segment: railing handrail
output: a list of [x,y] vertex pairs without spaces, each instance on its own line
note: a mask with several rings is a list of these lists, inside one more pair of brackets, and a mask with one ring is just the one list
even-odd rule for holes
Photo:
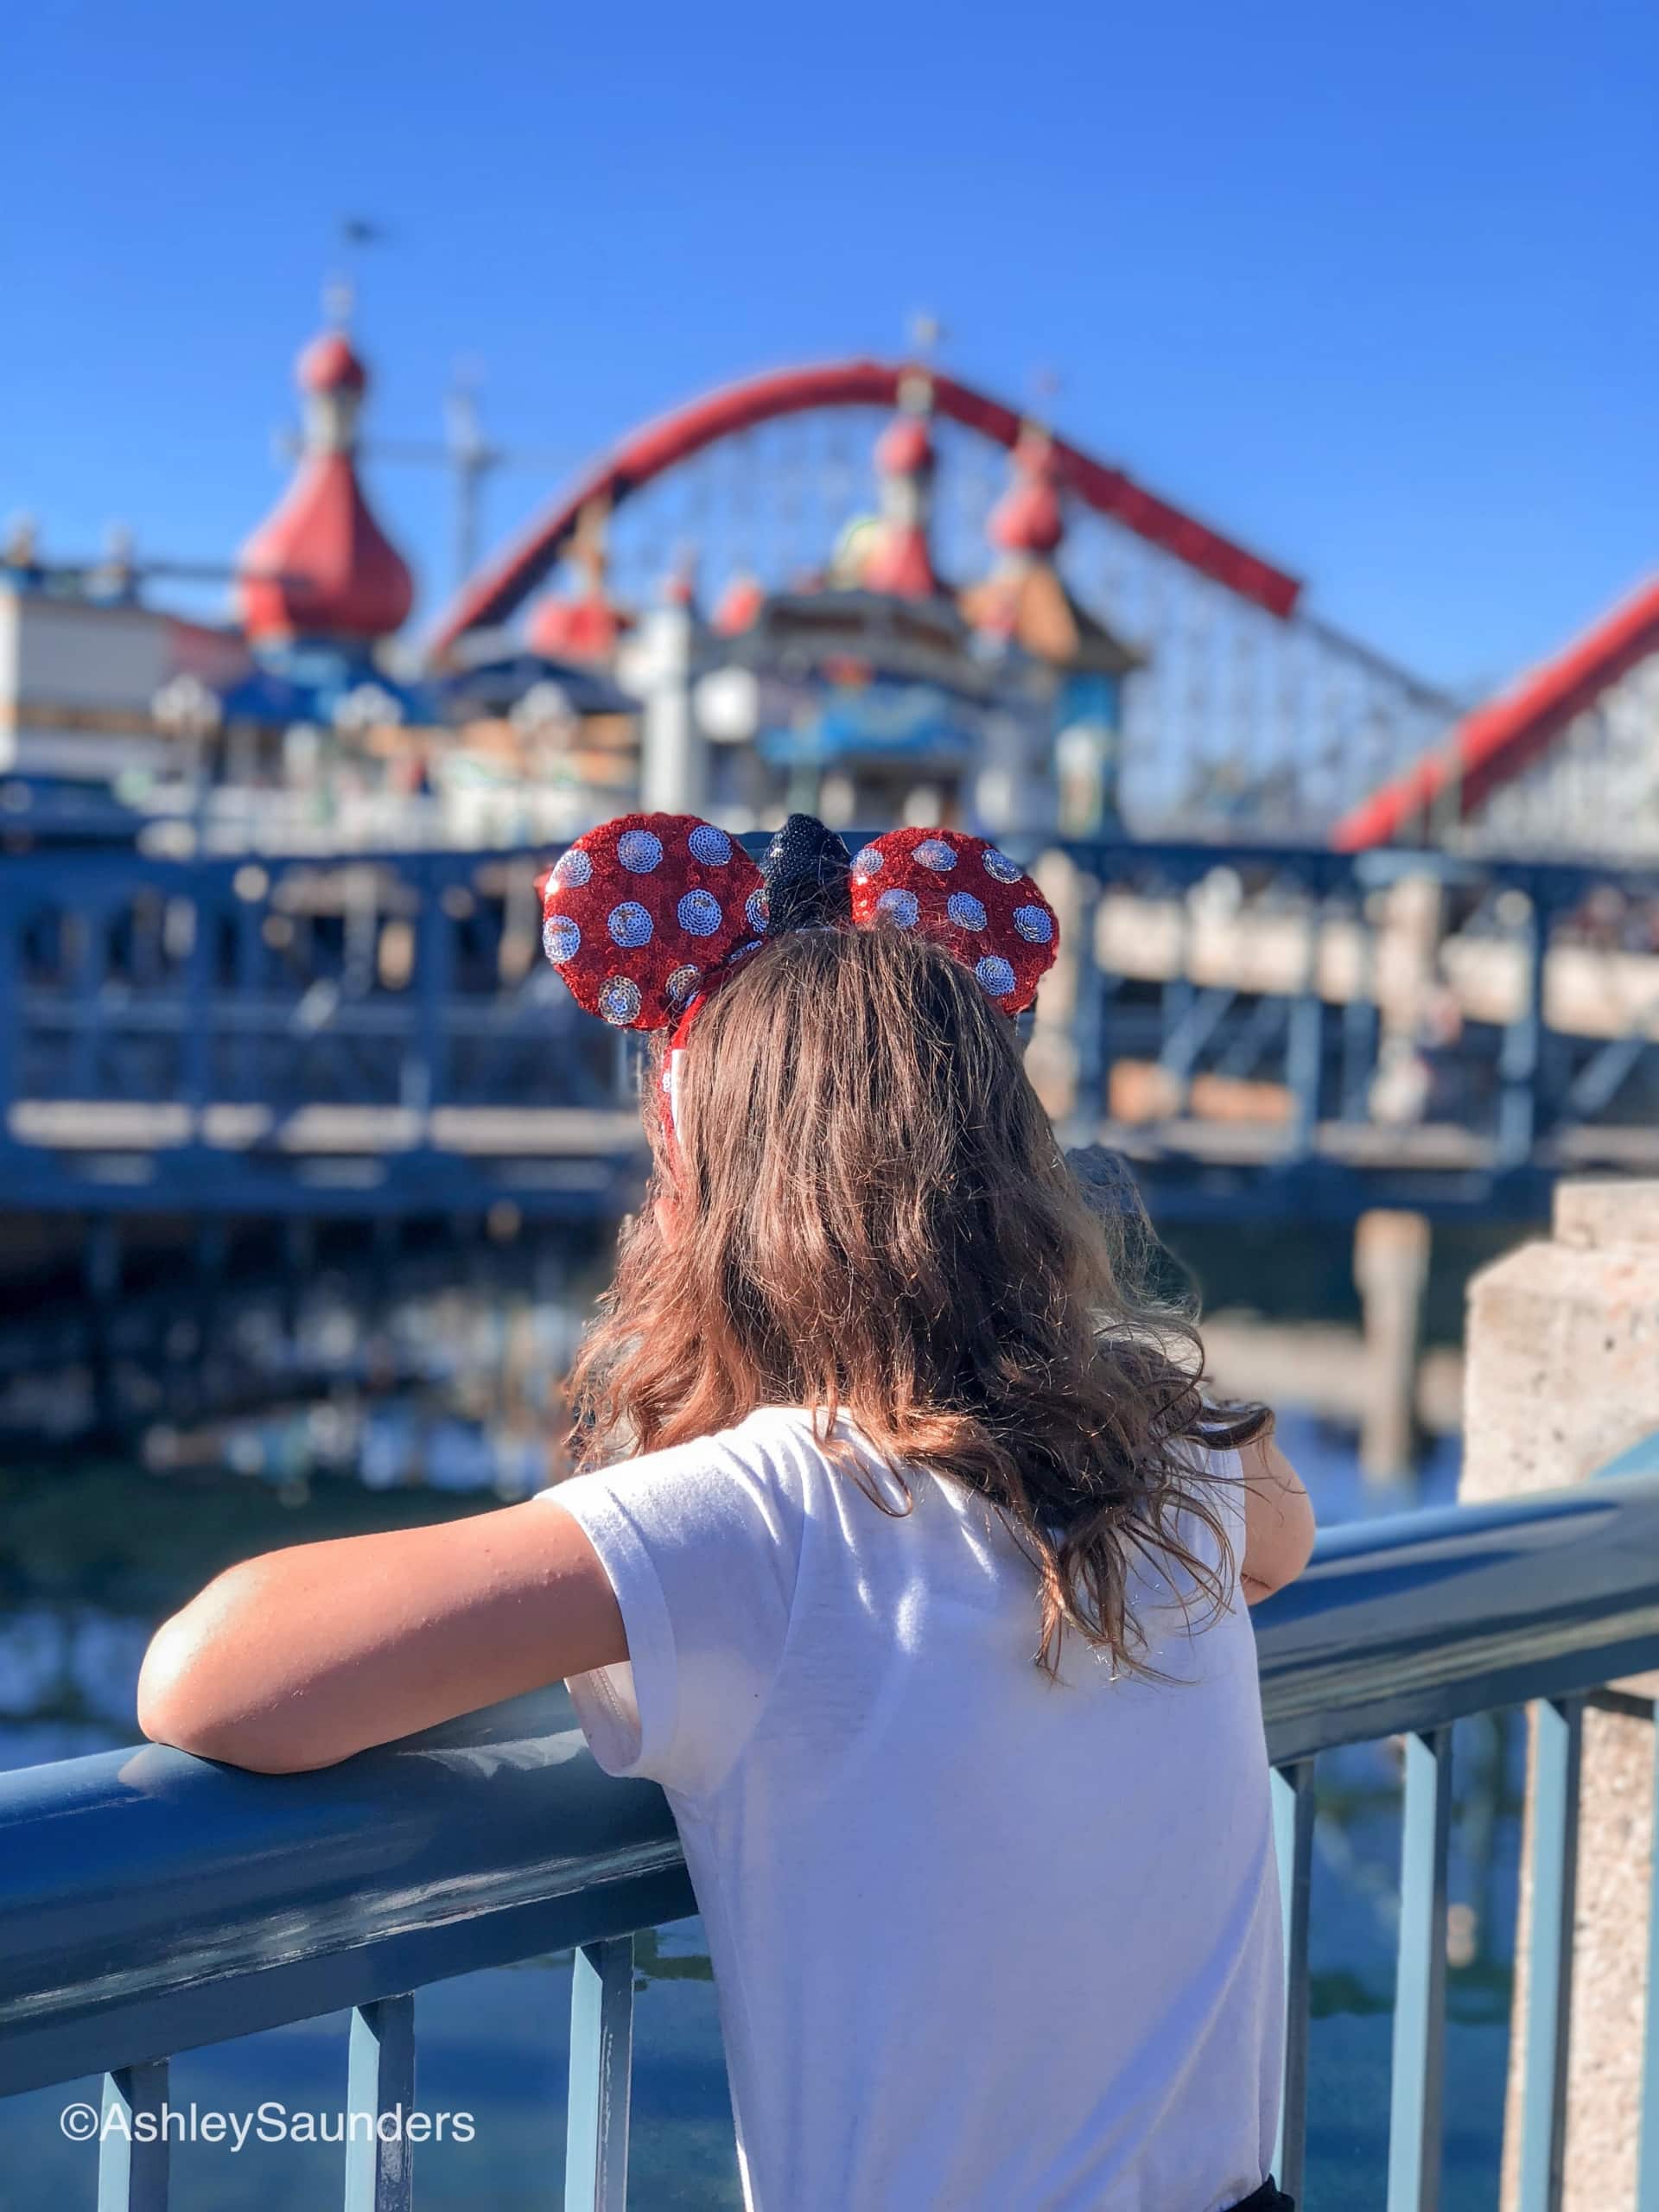
[[[244,1775],[150,1745],[0,1775],[0,2095],[374,1999],[449,1975],[649,1926],[690,1911],[693,1903],[667,1804],[655,1786],[606,1778],[586,1751],[560,1689],[506,1704],[315,1775],[277,1778]],[[1405,1514],[1325,1534],[1301,1580],[1262,1608],[1255,1620],[1269,1754],[1279,1765],[1340,1743],[1444,1726],[1463,1714],[1593,1688],[1659,1664],[1659,1477],[1649,1472],[1494,1505]]]

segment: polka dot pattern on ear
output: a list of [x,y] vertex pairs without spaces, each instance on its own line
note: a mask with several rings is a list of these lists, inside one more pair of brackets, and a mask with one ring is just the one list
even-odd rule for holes
[[854,922],[860,927],[896,926],[913,931],[941,946],[974,973],[988,996],[1005,1014],[1016,1014],[1030,1005],[1058,950],[1058,928],[1052,909],[1032,878],[997,849],[963,831],[933,828],[913,828],[887,832],[861,850],[853,861],[851,894]]
[[760,871],[732,837],[694,816],[634,813],[605,823],[576,840],[543,880],[544,948],[582,1007],[615,1026],[649,1031],[674,1027],[689,1001],[739,949],[748,947],[765,916]]

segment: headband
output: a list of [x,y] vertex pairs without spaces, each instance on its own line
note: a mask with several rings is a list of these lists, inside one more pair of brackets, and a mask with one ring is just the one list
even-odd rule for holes
[[583,1008],[618,1027],[673,1032],[664,1076],[671,1106],[676,1064],[699,1005],[770,938],[805,928],[888,926],[917,932],[971,970],[993,1003],[1011,1016],[1029,1006],[1058,948],[1054,912],[1030,876],[986,840],[954,830],[910,828],[885,832],[851,856],[842,839],[810,815],[791,814],[758,867],[733,836],[693,815],[628,813],[578,837],[542,880],[544,950]]

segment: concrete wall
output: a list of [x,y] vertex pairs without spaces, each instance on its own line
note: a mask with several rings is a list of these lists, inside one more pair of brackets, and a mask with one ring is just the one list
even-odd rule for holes
[[[1472,1501],[1511,1497],[1578,1483],[1659,1427],[1659,1183],[1627,1181],[1566,1184],[1559,1188],[1552,1236],[1510,1254],[1471,1284],[1465,1377],[1465,1453],[1461,1496]],[[1591,1710],[1586,1716],[1563,2212],[1604,2212],[1634,2203],[1652,1828],[1654,1732],[1647,1721]],[[1503,2200],[1506,2211],[1516,2203],[1529,1882],[1524,1871]],[[1652,1695],[1655,1683],[1625,1685]]]

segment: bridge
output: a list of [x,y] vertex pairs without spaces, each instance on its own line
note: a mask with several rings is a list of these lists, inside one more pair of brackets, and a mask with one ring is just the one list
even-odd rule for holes
[[[142,1214],[358,1220],[484,1215],[504,1205],[531,1219],[613,1218],[639,1183],[635,1045],[579,1016],[540,954],[534,881],[552,850],[166,860],[122,849],[37,850],[0,868],[0,992],[12,1012],[0,1037],[0,1208],[111,1220]],[[1659,959],[1605,943],[1596,901],[1656,912],[1659,870],[1283,846],[1128,841],[1058,845],[1038,859],[1065,918],[1069,950],[1040,1009],[1030,1064],[1070,1142],[1109,1144],[1128,1154],[1155,1218],[1351,1218],[1378,1206],[1454,1217],[1541,1218],[1559,1173],[1659,1166]]]
[[[238,1774],[153,1745],[1,1776],[0,2095],[103,2075],[99,2202],[109,2212],[167,2212],[174,2144],[153,2133],[168,2101],[169,2054],[350,2008],[345,2212],[407,2212],[413,2200],[410,2145],[372,2132],[381,2116],[416,2107],[417,1990],[444,1978],[574,1947],[564,2201],[567,2212],[620,2212],[626,2204],[636,1935],[695,1909],[671,1815],[655,1787],[607,1780],[584,1749],[562,1691],[539,1694],[310,1776],[277,1779]],[[1519,2202],[1530,2212],[1559,2208],[1567,2123],[1581,1732],[1589,1706],[1653,1718],[1653,1700],[1605,1688],[1659,1662],[1659,1481],[1652,1441],[1625,1465],[1567,1492],[1363,1524],[1323,1536],[1307,1573],[1255,1616],[1275,1808],[1286,1940],[1285,2088],[1274,2169],[1300,2199],[1308,2143],[1312,1857],[1318,1764],[1341,1747],[1397,1733],[1405,1744],[1401,1901],[1394,1980],[1388,2202],[1394,2212],[1436,2212],[1443,2146],[1452,1730],[1465,1717],[1530,1702],[1536,1716]],[[1638,2212],[1659,2209],[1659,2004],[1649,1985]]]

